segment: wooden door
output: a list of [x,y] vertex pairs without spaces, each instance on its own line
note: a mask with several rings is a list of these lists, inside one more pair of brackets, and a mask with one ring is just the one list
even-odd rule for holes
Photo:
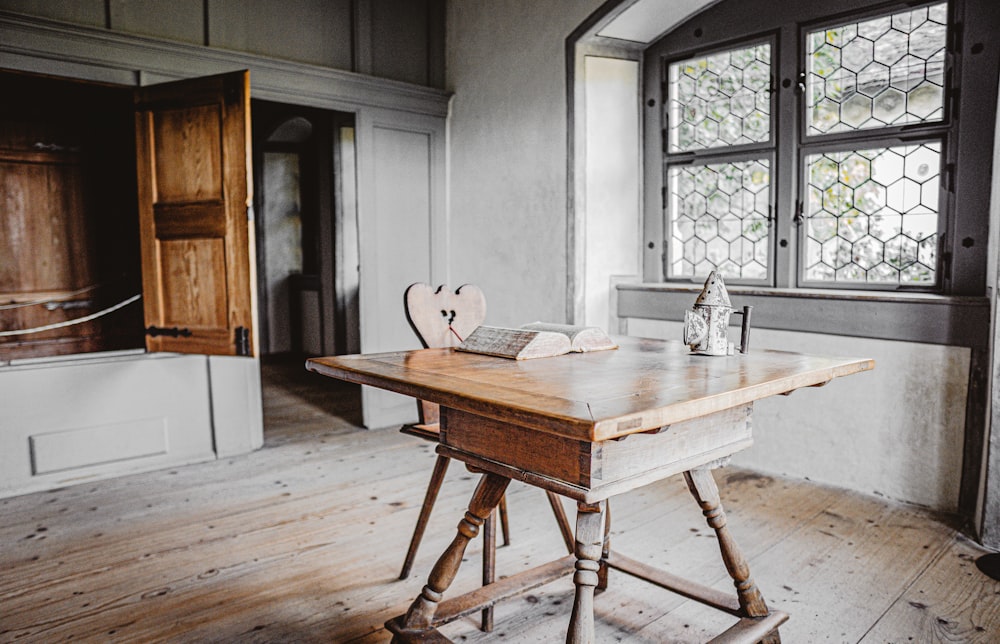
[[140,88],[136,93],[136,144],[146,342],[148,350],[223,355],[256,355],[255,267],[253,229],[250,213],[251,181],[250,177],[249,72],[243,71]]

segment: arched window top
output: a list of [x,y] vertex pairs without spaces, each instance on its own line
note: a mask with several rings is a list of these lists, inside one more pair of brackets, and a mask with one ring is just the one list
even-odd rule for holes
[[313,126],[311,122],[304,117],[296,116],[283,122],[276,127],[266,141],[272,143],[301,143],[307,141],[312,134],[313,130]]

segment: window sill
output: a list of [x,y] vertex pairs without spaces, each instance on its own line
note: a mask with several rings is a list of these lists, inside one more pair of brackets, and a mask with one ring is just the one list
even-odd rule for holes
[[[752,327],[914,342],[985,349],[988,342],[990,323],[990,305],[987,297],[941,295],[917,293],[807,289],[771,289],[731,286],[729,290],[734,307],[753,306]],[[617,317],[683,321],[684,311],[691,308],[702,287],[698,285],[644,284],[617,284]]]

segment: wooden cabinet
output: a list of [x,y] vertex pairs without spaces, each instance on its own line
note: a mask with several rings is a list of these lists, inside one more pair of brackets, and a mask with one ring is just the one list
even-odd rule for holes
[[[0,71],[0,93],[7,97],[0,109],[0,332],[53,326],[57,328],[24,335],[0,335],[0,360],[144,347],[149,350],[224,355],[254,355],[253,223],[248,221],[249,175],[249,73],[241,72],[135,89]],[[92,321],[65,327],[58,324],[102,310],[142,293],[143,304],[132,304]]]
[[[131,124],[132,90],[21,74],[0,72],[0,142],[0,331],[41,327],[84,316],[134,295],[141,291],[133,136]],[[142,347],[141,306],[131,305],[110,316],[81,324],[25,335],[0,336],[0,360]]]

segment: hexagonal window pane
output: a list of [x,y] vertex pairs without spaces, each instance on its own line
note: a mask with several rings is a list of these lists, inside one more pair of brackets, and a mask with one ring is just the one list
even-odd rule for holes
[[756,262],[751,262],[743,267],[743,276],[748,279],[761,280],[765,279],[767,276],[767,271],[763,264]]
[[[668,152],[681,152],[725,146],[767,142],[770,136],[771,91],[770,43],[762,43],[668,64],[667,72],[667,90],[664,102],[667,107],[670,126],[668,137]],[[754,120],[748,124],[743,121],[750,116]],[[685,123],[695,126],[684,130]]]
[[873,181],[870,181],[855,189],[854,204],[856,209],[867,214],[873,214],[881,210],[886,206],[886,192],[885,187]]
[[907,178],[904,178],[888,187],[887,192],[887,200],[889,205],[900,212],[905,213],[910,211],[920,204],[921,191],[918,183]]
[[712,166],[692,166],[696,171],[694,175],[695,179],[695,187],[697,192],[707,197],[716,191],[718,183],[718,173],[714,170]]
[[822,258],[824,263],[835,268],[840,268],[851,263],[852,259],[852,245],[844,239],[834,238],[822,244]]
[[731,114],[722,119],[719,130],[720,138],[727,143],[734,144],[739,141],[742,134],[742,121],[740,117]]
[[807,164],[809,168],[810,185],[822,190],[830,187],[838,181],[839,171],[839,165],[837,159],[826,156],[818,156],[818,158],[814,157],[809,157],[816,159]]
[[839,215],[845,213],[853,208],[853,190],[849,187],[843,184],[838,183],[828,188],[823,192],[823,209],[828,213],[835,215]]
[[839,171],[840,181],[846,185],[853,188],[858,186],[867,181],[870,177],[870,160],[859,154],[850,154],[844,159],[840,163]]
[[719,177],[718,186],[721,191],[728,195],[734,195],[742,186],[743,180],[741,167],[733,164],[727,164],[722,169]]
[[688,277],[692,276],[694,271],[693,266],[688,260],[681,260],[674,263],[671,267],[671,275],[678,277]]
[[933,119],[937,120],[941,118],[943,102],[943,88],[926,80],[907,95],[907,113],[918,119],[929,120]]
[[862,22],[858,24],[858,35],[867,39],[874,41],[887,32],[891,27],[891,16],[884,16],[882,17]]
[[729,259],[729,243],[720,237],[716,237],[707,242],[707,251],[706,256],[709,261],[718,266]]
[[888,186],[903,177],[904,165],[905,160],[899,149],[888,148],[881,151],[876,155],[872,161],[872,179],[884,186]]
[[769,223],[767,219],[756,217],[747,219],[743,223],[743,235],[748,239],[761,243],[765,243],[769,233]]
[[748,240],[744,239],[738,239],[730,244],[730,258],[740,266],[747,265],[754,261],[754,244]]
[[920,183],[924,183],[939,176],[940,152],[939,146],[921,145],[908,149],[905,157],[904,170],[906,176]]
[[874,117],[886,125],[891,125],[896,123],[905,112],[906,100],[906,95],[898,89],[893,88],[889,88],[875,97],[873,105],[873,111]]
[[730,198],[724,193],[719,191],[712,194],[708,199],[708,212],[718,220],[730,212]]
[[861,93],[873,98],[879,96],[889,85],[889,68],[877,62],[873,62],[858,72],[857,79],[857,90]]
[[864,237],[854,243],[852,251],[852,258],[855,264],[867,271],[882,263],[883,255],[883,244],[879,241],[871,237]]
[[722,98],[713,100],[708,104],[707,115],[709,117],[716,121],[720,121],[728,115],[730,102],[727,96]]
[[835,281],[835,275],[834,270],[830,267],[820,263],[821,264],[815,264],[809,267],[806,273],[807,279],[817,281]]
[[872,236],[884,242],[896,236],[902,229],[902,215],[894,214],[880,214],[870,217],[869,223],[869,231]]
[[846,23],[807,33],[808,52],[806,56],[806,94],[809,98],[805,116],[808,135],[814,135],[942,120],[944,93],[943,87],[944,57],[948,26],[932,17],[946,14],[947,2],[932,6],[903,11],[869,20]]
[[899,271],[890,265],[883,262],[867,272],[868,281],[878,283],[897,283],[899,280]]
[[905,55],[908,49],[907,42],[907,34],[896,29],[891,29],[875,41],[874,52],[876,61],[889,65],[895,64],[898,61]]
[[842,282],[861,282],[865,280],[866,276],[866,272],[861,267],[851,264],[837,269],[836,274],[836,280]]
[[911,55],[907,55],[895,63],[890,68],[890,85],[905,92],[911,91],[914,87],[922,82],[926,76],[926,64],[924,60]]
[[900,272],[900,283],[909,283],[919,285],[933,284],[935,281],[933,269],[921,264],[913,264]]
[[[667,240],[668,256],[664,264],[669,277],[681,277],[704,276],[726,264],[731,277],[739,279],[758,279],[767,273],[767,239],[770,234],[770,223],[766,215],[770,210],[770,163],[767,158],[713,164],[672,166],[667,170],[668,202],[665,225],[671,237]],[[758,198],[762,199],[764,215],[756,212]],[[693,187],[695,191],[682,196],[681,190]],[[751,264],[755,264],[747,274],[743,269]],[[764,250],[758,253],[758,246]]]
[[837,234],[844,240],[855,242],[868,234],[868,217],[855,213],[848,213],[850,214],[838,218]]
[[690,239],[694,234],[694,221],[687,217],[679,217],[674,223],[673,233],[675,237],[683,241]]
[[733,241],[740,238],[742,234],[741,228],[742,222],[739,217],[731,215],[727,215],[718,220],[718,229],[720,237],[727,241]]
[[873,55],[873,42],[864,38],[858,38],[846,44],[841,53],[841,64],[846,68],[856,72],[865,67],[874,60]]
[[836,217],[828,216],[822,216],[818,217],[813,217],[808,220],[807,233],[808,237],[819,242],[824,242],[836,236],[838,227],[838,221]]
[[718,123],[709,119],[705,119],[696,126],[695,133],[695,137],[697,142],[707,147],[711,145],[719,139],[719,130]]

